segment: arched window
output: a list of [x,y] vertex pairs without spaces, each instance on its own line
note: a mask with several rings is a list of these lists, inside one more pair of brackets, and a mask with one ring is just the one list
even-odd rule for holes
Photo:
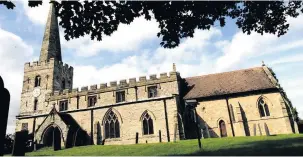
[[258,107],[259,111],[261,117],[270,116],[270,114],[269,109],[267,103],[263,100],[265,99],[261,98],[258,103]]
[[34,102],[34,111],[36,111],[37,110],[38,100],[39,99],[35,99]]
[[221,137],[227,137],[227,132],[225,122],[222,120],[220,120],[219,123],[220,133]]
[[68,80],[68,85],[66,86],[71,87],[72,85],[71,84],[71,80]]
[[153,121],[151,117],[148,113],[149,112],[145,112],[142,117],[143,129],[143,135],[145,135],[154,134],[153,123]]
[[232,121],[235,122],[235,119],[234,112],[232,104],[230,104],[230,112]]
[[41,77],[39,75],[35,77],[35,87],[39,87],[41,82]]
[[104,123],[105,127],[105,137],[106,139],[111,138],[119,138],[120,136],[120,125],[118,119],[116,115],[113,111],[110,111],[107,115],[107,116]]
[[65,89],[65,79],[63,79],[62,82],[62,89]]

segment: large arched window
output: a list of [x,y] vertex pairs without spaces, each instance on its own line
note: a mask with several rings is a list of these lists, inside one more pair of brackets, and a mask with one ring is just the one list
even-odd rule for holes
[[35,77],[35,87],[39,87],[41,82],[41,77],[39,75]]
[[258,103],[258,107],[261,118],[262,117],[270,116],[270,114],[269,110],[268,105],[264,99],[262,98],[260,98]]
[[143,131],[143,135],[145,135],[154,134],[153,121],[151,117],[148,112],[144,112],[142,116]]
[[120,136],[120,126],[117,115],[112,111],[110,111],[107,115],[107,116],[104,122],[105,132],[105,138],[119,138]]

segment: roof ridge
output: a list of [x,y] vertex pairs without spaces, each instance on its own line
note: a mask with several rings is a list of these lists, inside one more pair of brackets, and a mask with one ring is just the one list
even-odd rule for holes
[[255,67],[243,69],[229,71],[221,72],[208,74],[196,76],[187,77],[184,79],[188,79],[195,78],[205,76],[216,75],[229,73],[242,71],[255,69],[262,68],[263,70],[262,66],[257,66],[259,67]]

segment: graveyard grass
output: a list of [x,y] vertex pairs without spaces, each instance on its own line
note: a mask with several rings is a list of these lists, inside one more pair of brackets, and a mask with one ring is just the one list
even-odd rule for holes
[[52,156],[52,155],[59,156],[69,156],[73,155],[86,156],[121,156],[119,155],[128,156],[160,156],[187,155],[218,155],[216,156],[225,155],[243,155],[247,156],[262,155],[275,155],[279,156],[284,155],[303,155],[303,134],[293,134],[289,135],[265,136],[244,137],[214,138],[202,139],[202,151],[199,150],[198,145],[197,139],[191,140],[184,140],[176,142],[166,143],[145,144],[123,145],[96,145],[76,147],[55,151],[50,148],[43,148],[35,152],[26,153],[27,156],[43,155]]

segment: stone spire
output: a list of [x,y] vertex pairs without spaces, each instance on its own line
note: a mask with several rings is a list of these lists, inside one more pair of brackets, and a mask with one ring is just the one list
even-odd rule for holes
[[48,16],[43,39],[42,44],[40,55],[40,61],[47,61],[51,58],[53,58],[58,61],[62,61],[61,50],[60,42],[59,29],[58,22],[57,18],[55,14],[55,7],[53,3],[51,2]]

